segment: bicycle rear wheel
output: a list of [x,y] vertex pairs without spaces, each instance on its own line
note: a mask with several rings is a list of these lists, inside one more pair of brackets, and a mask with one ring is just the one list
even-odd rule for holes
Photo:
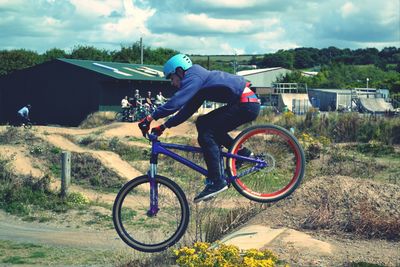
[[121,112],[117,112],[115,116],[115,120],[118,122],[123,122],[124,120],[124,114]]
[[147,213],[150,207],[150,182],[148,176],[144,175],[136,178],[125,184],[116,197],[113,208],[113,218],[114,226],[118,234],[124,242],[133,248],[143,252],[156,252],[164,250],[178,242],[185,232],[187,228],[189,220],[189,207],[184,193],[180,187],[174,182],[167,178],[157,175],[155,179],[158,192],[158,206],[159,210],[155,216],[149,216]]
[[240,161],[234,158],[227,158],[227,172],[232,176],[240,176],[231,182],[239,193],[248,198],[255,201],[264,203],[269,202],[274,202],[289,196],[299,185],[305,173],[305,158],[303,150],[298,141],[290,132],[281,127],[273,125],[258,125],[246,129],[237,136],[229,153],[237,154],[240,149],[245,148],[252,152],[250,157],[262,160],[268,165],[255,172],[254,169],[256,164],[245,160]]
[[31,129],[32,127],[32,123],[31,122],[27,122],[23,124],[24,128],[27,129]]

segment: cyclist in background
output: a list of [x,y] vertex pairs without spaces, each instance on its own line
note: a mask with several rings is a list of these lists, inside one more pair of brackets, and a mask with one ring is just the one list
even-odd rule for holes
[[160,90],[156,97],[155,104],[158,106],[163,105],[166,101],[167,99],[163,96],[161,91]]
[[23,107],[19,110],[18,110],[17,114],[18,122],[20,125],[24,125],[30,122],[29,113],[32,105],[28,104],[27,105]]
[[128,96],[125,96],[121,101],[121,107],[123,115],[125,119],[128,118],[130,111],[131,105],[128,100]]
[[147,95],[145,99],[145,104],[144,104],[146,108],[149,112],[150,114],[153,110],[154,112],[154,105],[151,93],[151,91],[148,91]]
[[[243,77],[220,71],[209,71],[199,65],[193,64],[189,57],[183,54],[177,54],[168,60],[164,66],[164,74],[167,79],[171,79],[171,84],[179,90],[163,105],[159,107],[150,115],[140,121],[139,126],[144,135],[149,130],[151,121],[166,117],[177,112],[164,123],[152,129],[155,134],[161,135],[166,128],[170,128],[181,124],[195,113],[205,100],[227,104],[202,116],[199,116],[196,122],[196,126],[198,133],[198,141],[203,151],[208,173],[205,189],[194,198],[195,203],[206,200],[227,189],[227,185],[223,177],[223,168],[220,161],[220,145],[229,149],[233,143],[233,138],[227,133],[243,124],[252,121],[258,116],[260,109],[259,99],[249,87]],[[244,148],[237,152],[244,156],[249,156],[251,152]]]

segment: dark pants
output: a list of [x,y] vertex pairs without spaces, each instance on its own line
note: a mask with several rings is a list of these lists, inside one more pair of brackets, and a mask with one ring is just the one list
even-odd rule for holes
[[122,108],[122,112],[124,119],[128,119],[130,114],[129,115],[130,111],[130,107],[124,107],[126,108]]
[[20,115],[22,114],[17,113],[17,125],[27,124],[25,123],[29,122],[29,119],[24,117],[25,116]]
[[226,105],[198,118],[196,122],[196,125],[198,133],[198,141],[203,151],[208,171],[208,178],[212,181],[218,183],[222,182],[224,170],[220,158],[220,151],[221,145],[229,149],[233,144],[233,138],[228,133],[243,124],[255,120],[259,113],[260,109],[260,105],[257,103],[237,103],[239,104]]

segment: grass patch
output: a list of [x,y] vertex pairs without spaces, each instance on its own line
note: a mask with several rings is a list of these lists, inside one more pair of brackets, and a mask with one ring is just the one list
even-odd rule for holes
[[149,149],[132,145],[129,145],[122,141],[118,137],[114,137],[110,139],[100,139],[92,135],[88,135],[77,141],[73,140],[80,145],[91,149],[98,150],[111,151],[119,155],[123,160],[130,161],[139,161],[148,158]]
[[41,140],[35,136],[31,131],[27,131],[23,129],[15,127],[9,126],[8,126],[4,132],[3,130],[0,134],[0,144],[12,145],[25,144],[23,145],[34,146],[37,142]]
[[103,166],[101,162],[87,153],[73,153],[71,159],[73,163],[71,167],[71,174],[73,183],[86,186],[90,188],[100,189],[107,191],[113,191],[119,188],[124,184],[125,180],[113,171]]
[[17,176],[11,167],[8,160],[0,157],[0,208],[12,214],[23,216],[26,220],[30,221],[34,220],[45,221],[49,219],[33,216],[31,215],[41,210],[50,210],[54,212],[65,212],[69,209],[86,207],[89,203],[85,197],[79,193],[71,193],[65,198],[61,198],[59,194],[50,190],[50,177],[46,175],[40,178],[35,178],[28,175],[22,176],[24,175]]
[[[50,266],[127,266],[125,262],[133,262],[144,263],[149,261],[148,257],[133,253],[124,253],[116,251],[99,250],[83,248],[57,247],[57,246],[38,245],[29,243],[20,243],[0,240],[0,265],[14,265],[21,264],[25,265]],[[140,264],[138,266],[146,266]]]

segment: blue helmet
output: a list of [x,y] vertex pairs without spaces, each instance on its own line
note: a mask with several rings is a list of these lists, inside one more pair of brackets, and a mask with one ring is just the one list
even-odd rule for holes
[[191,67],[193,65],[192,62],[188,56],[184,54],[177,54],[169,59],[165,64],[163,69],[164,75],[167,79],[169,79],[171,74],[174,74],[176,70],[176,68],[180,67],[185,71]]

